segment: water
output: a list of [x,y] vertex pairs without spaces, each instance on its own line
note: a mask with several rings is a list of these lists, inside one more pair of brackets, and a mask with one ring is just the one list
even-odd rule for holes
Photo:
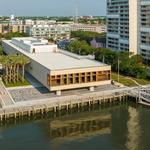
[[101,107],[95,106],[95,108],[84,108],[84,110],[72,110],[72,112],[61,112],[61,114],[51,114],[47,117],[42,118],[36,117],[36,119],[26,119],[10,122],[0,127],[0,150],[64,150],[121,150],[150,150],[150,109],[141,106],[137,106],[133,103],[125,103],[123,104],[117,104],[119,105]]

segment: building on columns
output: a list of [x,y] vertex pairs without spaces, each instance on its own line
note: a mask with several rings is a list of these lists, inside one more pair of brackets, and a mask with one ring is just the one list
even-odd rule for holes
[[24,38],[14,38],[11,40],[3,40],[3,42],[2,42],[5,53],[9,55],[10,54],[22,54],[26,56],[31,60],[30,64],[27,65],[25,69],[28,72],[42,84],[51,91],[56,91],[57,95],[61,95],[61,91],[64,90],[82,88],[89,88],[89,90],[94,91],[94,87],[102,85],[111,84],[111,66],[108,65],[97,61],[95,60],[94,56],[89,55],[85,56],[81,56],[76,54],[71,53],[67,51],[61,50],[57,48],[57,45],[53,44],[49,44],[47,40],[28,37]]

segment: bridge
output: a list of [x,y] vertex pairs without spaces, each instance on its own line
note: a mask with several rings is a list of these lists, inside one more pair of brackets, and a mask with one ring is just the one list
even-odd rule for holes
[[127,92],[128,95],[132,97],[136,98],[137,103],[142,104],[148,106],[150,106],[150,85],[144,86],[139,85],[138,87],[129,88],[129,90]]

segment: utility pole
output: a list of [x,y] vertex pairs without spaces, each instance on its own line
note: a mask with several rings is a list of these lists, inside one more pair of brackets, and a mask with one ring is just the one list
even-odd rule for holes
[[141,88],[139,84],[138,89],[138,102],[141,102]]
[[75,10],[75,14],[74,23],[77,24],[78,24],[78,5],[76,5]]
[[81,55],[81,49],[79,49],[79,55]]
[[103,54],[103,63],[105,63],[105,56]]
[[120,61],[118,57],[118,82],[119,84],[120,76]]

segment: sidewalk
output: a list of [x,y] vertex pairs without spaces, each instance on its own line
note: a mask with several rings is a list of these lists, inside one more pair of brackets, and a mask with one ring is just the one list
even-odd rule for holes
[[13,99],[10,94],[5,87],[1,79],[0,80],[0,101],[2,108],[4,106],[13,105],[15,103]]

